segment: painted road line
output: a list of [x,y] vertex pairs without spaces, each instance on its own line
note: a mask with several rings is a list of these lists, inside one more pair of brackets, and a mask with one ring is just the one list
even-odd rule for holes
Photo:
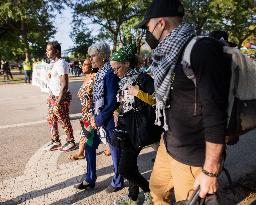
[[[39,121],[28,122],[22,123],[12,124],[0,126],[0,129],[5,129],[10,128],[21,127],[34,125],[39,124],[46,123],[46,120],[41,120]],[[77,113],[75,114],[70,114],[70,119],[73,120],[80,119],[82,117],[81,113]]]

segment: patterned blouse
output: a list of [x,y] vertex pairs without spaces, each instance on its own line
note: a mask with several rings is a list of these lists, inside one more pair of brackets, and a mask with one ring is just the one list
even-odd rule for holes
[[77,94],[80,99],[82,108],[82,120],[83,122],[87,122],[89,126],[91,116],[92,114],[92,106],[93,90],[93,86],[95,81],[96,73],[95,74],[91,74],[91,78],[85,83],[81,86]]

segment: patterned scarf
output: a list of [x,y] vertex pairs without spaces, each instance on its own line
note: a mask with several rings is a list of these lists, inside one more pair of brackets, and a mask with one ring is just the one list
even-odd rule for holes
[[99,114],[100,110],[104,105],[104,79],[107,72],[112,69],[110,63],[108,62],[106,62],[103,67],[103,68],[98,71],[96,75],[96,78],[95,83],[93,89],[93,100],[94,110],[94,114]]
[[132,85],[137,79],[140,73],[138,70],[134,69],[129,69],[127,73],[125,75],[119,82],[119,90],[117,96],[117,101],[120,102],[120,109],[122,113],[125,113],[133,109],[134,97],[135,96],[128,95],[124,93],[128,90],[128,85]]
[[135,82],[137,78],[140,73],[137,69],[129,69],[125,75],[119,82],[119,86],[120,90],[124,90],[127,89],[128,85],[133,85],[131,84]]
[[[155,124],[161,126],[160,118],[163,116],[164,118],[164,124],[163,128],[166,130],[169,130],[166,121],[166,116],[165,109],[166,103],[169,97],[172,82],[171,80],[173,71],[177,63],[179,57],[183,50],[183,48],[188,41],[190,39],[196,34],[192,26],[186,23],[182,23],[167,36],[164,40],[160,42],[157,48],[153,51],[153,55],[152,59],[153,61],[150,68],[154,76],[154,82],[156,97],[156,119]],[[161,111],[163,114],[162,116]]]

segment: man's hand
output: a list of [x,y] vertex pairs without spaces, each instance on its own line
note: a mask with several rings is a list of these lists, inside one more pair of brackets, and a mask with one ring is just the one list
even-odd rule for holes
[[[217,144],[209,142],[206,141],[206,155],[205,162],[203,168],[206,172],[214,174],[219,174],[221,170],[221,158],[224,145],[222,144]],[[199,196],[204,199],[206,195],[215,193],[217,191],[218,187],[217,177],[209,176],[202,172],[196,177],[196,179],[194,184],[194,188],[196,188],[200,185],[200,191]]]
[[129,85],[128,88],[128,94],[136,97],[139,91],[139,86],[138,85],[134,86]]
[[208,176],[201,172],[196,178],[194,184],[194,189],[196,189],[199,185],[200,187],[200,191],[199,195],[201,198],[205,198],[207,194],[213,194],[217,191],[218,187],[218,184],[217,177],[212,177]]
[[113,114],[115,126],[116,128],[118,124],[118,119],[119,113],[116,111],[115,110]]

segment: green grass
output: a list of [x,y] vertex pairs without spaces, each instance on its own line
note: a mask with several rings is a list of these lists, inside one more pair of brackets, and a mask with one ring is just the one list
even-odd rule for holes
[[24,83],[24,74],[20,74],[19,71],[20,70],[14,69],[12,70],[11,70],[13,77],[13,81],[11,78],[8,80],[4,81],[4,76],[2,75],[0,75],[0,85],[9,84],[13,84]]

